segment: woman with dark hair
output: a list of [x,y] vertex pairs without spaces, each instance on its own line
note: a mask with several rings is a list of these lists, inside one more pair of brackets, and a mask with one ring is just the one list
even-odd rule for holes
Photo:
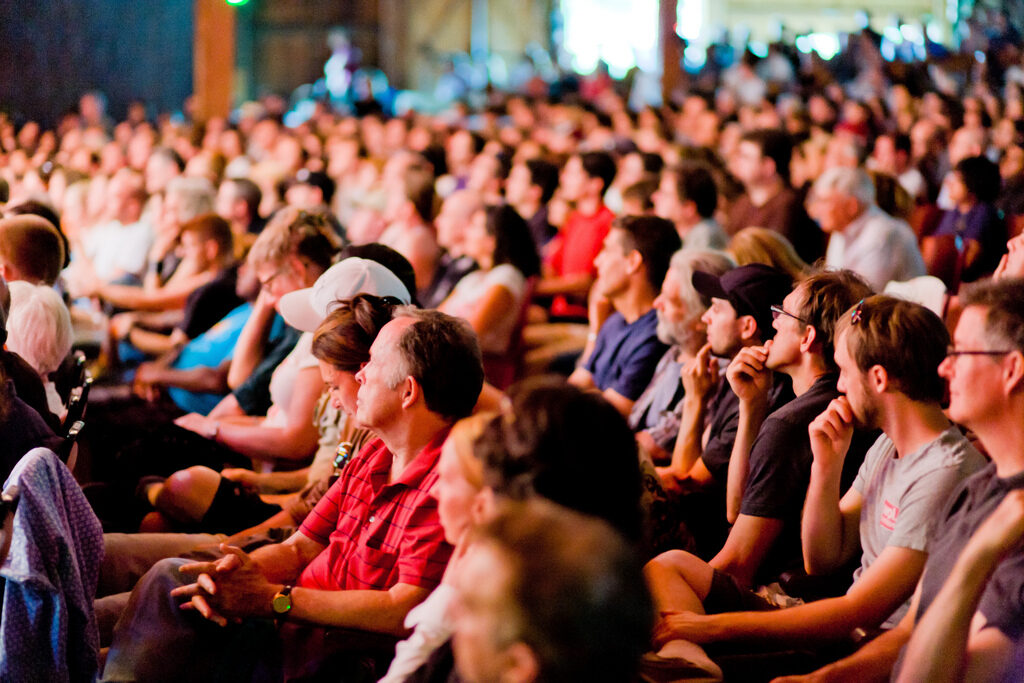
[[[358,295],[351,300],[342,302],[325,319],[314,334],[311,346],[326,392],[316,412],[316,423],[320,434],[319,447],[311,467],[288,472],[259,473],[244,469],[228,469],[219,473],[207,467],[195,466],[174,473],[163,482],[150,487],[146,494],[162,519],[150,518],[147,527],[183,525],[211,532],[233,533],[260,523],[283,510],[289,515],[277,519],[277,526],[293,526],[301,522],[312,506],[309,499],[323,494],[338,462],[336,456],[342,449],[351,456],[366,442],[368,432],[356,428],[351,416],[355,414],[358,385],[354,375],[369,359],[369,349],[378,332],[391,318],[394,305],[391,301],[370,295]],[[278,495],[272,502],[256,492],[293,490],[306,486],[298,494],[282,499]]]
[[510,205],[491,206],[475,213],[466,229],[464,237],[464,253],[477,262],[479,269],[463,277],[439,307],[441,311],[467,320],[479,337],[481,349],[484,353],[502,354],[509,348],[522,304],[527,292],[527,279],[538,275],[540,271],[539,259],[528,224]]
[[1006,251],[1006,243],[1008,239],[1007,227],[1004,218],[994,204],[1001,188],[1001,180],[998,166],[983,155],[961,159],[944,181],[954,208],[943,214],[934,235],[956,235],[966,242],[963,281],[972,281],[993,271]]

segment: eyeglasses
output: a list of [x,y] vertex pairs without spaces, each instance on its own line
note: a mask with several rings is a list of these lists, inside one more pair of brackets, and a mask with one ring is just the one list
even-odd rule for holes
[[784,309],[780,306],[773,305],[770,307],[773,321],[776,320],[783,315],[790,317],[806,325],[811,325],[808,321],[803,318],[789,312]]
[[997,356],[1006,355],[1015,352],[1012,350],[962,350],[956,349],[949,345],[946,350],[946,357],[953,358],[960,356]]

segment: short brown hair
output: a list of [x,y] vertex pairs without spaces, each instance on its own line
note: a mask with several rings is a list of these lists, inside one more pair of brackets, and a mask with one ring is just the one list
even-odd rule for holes
[[63,240],[55,227],[48,221],[40,217],[27,214],[0,220],[0,259],[16,268],[28,280],[35,284],[42,283],[53,285],[56,281],[63,265],[65,256]]
[[836,330],[836,337],[848,331],[846,341],[848,351],[862,373],[877,365],[885,369],[890,382],[902,393],[913,400],[928,402],[941,402],[945,392],[945,383],[938,373],[938,367],[945,357],[950,338],[947,328],[937,315],[922,305],[886,295],[876,295],[867,298],[850,308],[841,318]]
[[985,325],[985,335],[990,343],[996,344],[1005,349],[1008,345],[1017,350],[1024,351],[1024,279],[1007,279],[983,281],[966,286],[961,295],[961,302],[964,308],[975,306],[986,308]]
[[194,233],[201,241],[212,240],[217,243],[219,256],[231,255],[234,251],[233,236],[230,225],[225,219],[216,214],[209,213],[201,215],[186,222],[181,227],[181,233],[190,232]]
[[835,370],[834,347],[837,326],[844,313],[853,305],[872,294],[872,289],[860,276],[850,270],[823,271],[810,276],[798,285],[803,293],[804,299],[799,314],[805,323],[814,327],[824,362],[830,370]]
[[285,263],[288,257],[294,255],[307,260],[326,270],[331,264],[333,257],[341,248],[343,242],[326,215],[314,212],[308,212],[286,207],[275,214],[268,224],[256,239],[249,252],[248,259],[251,264],[258,265],[270,264],[277,265]]

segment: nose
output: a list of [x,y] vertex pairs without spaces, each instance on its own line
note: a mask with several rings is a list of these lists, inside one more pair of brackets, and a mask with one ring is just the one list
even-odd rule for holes
[[657,310],[663,310],[664,308],[663,297],[660,293],[654,300],[652,306]]
[[356,372],[355,377],[356,382],[361,385],[364,384],[364,375],[365,365],[364,365]]
[[946,356],[940,363],[938,367],[938,374],[947,380],[952,378],[953,372],[953,358],[950,356]]

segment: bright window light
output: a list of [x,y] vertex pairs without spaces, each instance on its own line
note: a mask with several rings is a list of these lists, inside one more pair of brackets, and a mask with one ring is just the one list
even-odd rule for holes
[[628,70],[638,65],[645,68],[658,64],[658,0],[561,0],[561,9],[564,21],[564,48],[572,57],[573,66],[579,73],[591,73],[601,58],[608,64],[610,74],[616,78],[622,78]]

